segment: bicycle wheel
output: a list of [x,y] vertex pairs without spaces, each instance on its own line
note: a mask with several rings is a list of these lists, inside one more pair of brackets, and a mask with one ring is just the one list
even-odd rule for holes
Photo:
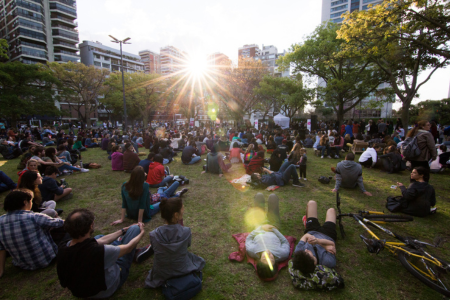
[[385,214],[387,215],[370,215],[363,217],[365,218],[372,221],[395,222],[406,222],[413,221],[413,217],[412,216],[400,215],[391,215]]
[[[434,264],[426,260],[423,260],[419,257],[412,256],[405,252],[399,250],[398,257],[403,266],[412,274],[418,279],[429,287],[442,294],[450,298],[450,274],[447,274],[447,272],[441,270]],[[418,251],[412,250],[408,250],[409,252],[420,255],[424,255]],[[440,262],[446,265],[450,265],[445,261],[437,258]],[[435,276],[427,275],[430,274],[429,270],[434,271]]]

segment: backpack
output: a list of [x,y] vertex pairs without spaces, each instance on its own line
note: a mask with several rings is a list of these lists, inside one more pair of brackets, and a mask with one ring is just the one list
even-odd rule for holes
[[288,268],[291,279],[294,286],[299,289],[308,290],[315,290],[313,289],[322,290],[326,289],[330,291],[334,289],[340,288],[344,288],[345,284],[343,278],[333,269],[327,267],[323,265],[317,265],[313,273],[310,274],[310,276],[304,276],[300,271],[293,268],[293,262],[291,259],[288,264]]
[[415,136],[411,138],[411,137],[406,138],[404,142],[402,143],[400,147],[400,151],[404,158],[408,160],[408,159],[412,159],[419,156],[421,154],[421,150],[420,150],[418,145],[417,138],[420,134],[420,133]]
[[333,177],[329,177],[321,176],[318,178],[318,181],[322,183],[323,184],[329,184],[332,178]]

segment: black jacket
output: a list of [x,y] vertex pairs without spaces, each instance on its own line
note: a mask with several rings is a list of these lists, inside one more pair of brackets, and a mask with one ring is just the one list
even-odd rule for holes
[[406,188],[405,186],[401,186],[403,207],[402,210],[403,213],[415,216],[422,217],[427,216],[430,212],[430,208],[436,205],[435,191],[433,187],[426,182],[420,182],[414,181]]
[[64,190],[63,188],[59,186],[56,180],[50,177],[45,177],[43,178],[43,182],[42,184],[38,186],[41,193],[42,199],[42,201],[45,201],[54,200],[55,194],[59,195],[63,194]]

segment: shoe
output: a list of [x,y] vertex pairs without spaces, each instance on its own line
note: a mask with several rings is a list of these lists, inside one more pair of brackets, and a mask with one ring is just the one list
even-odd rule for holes
[[297,183],[293,183],[293,186],[298,187],[304,187],[305,185],[299,182]]
[[331,171],[334,173],[336,173],[336,168],[335,167],[331,167]]
[[305,181],[307,181],[307,178],[304,178]]
[[321,156],[321,159],[325,158],[323,157],[325,156]]
[[62,200],[69,200],[73,198],[73,193],[71,193],[61,199]]
[[179,196],[181,197],[181,196],[187,192],[188,192],[189,189],[185,188],[184,187],[181,191]]
[[335,157],[336,159],[340,158],[337,154]]
[[69,170],[63,170],[63,174],[65,174],[69,173]]
[[331,158],[330,154],[329,156],[328,154],[327,158]]
[[89,172],[89,169],[87,169],[82,168],[81,167],[80,172],[83,173]]
[[306,226],[307,218],[305,214],[302,219],[304,227],[306,228]]
[[431,208],[430,209],[430,214],[435,214],[437,212],[437,208],[435,207]]
[[55,209],[58,215],[58,216],[62,216],[60,215],[64,212],[63,211],[62,209]]
[[138,249],[136,249],[135,258],[136,259],[134,259],[136,263],[140,263],[144,261],[154,254],[154,251],[151,245],[152,244],[150,244],[146,246]]
[[166,165],[165,170],[167,174],[165,175],[170,175],[170,168],[167,166]]

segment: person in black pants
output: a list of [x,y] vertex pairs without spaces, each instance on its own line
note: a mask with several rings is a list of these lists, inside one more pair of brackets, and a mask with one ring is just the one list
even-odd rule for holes
[[305,148],[302,148],[301,151],[301,155],[302,155],[299,162],[299,173],[300,181],[303,177],[305,181],[307,180],[306,175],[307,151]]

